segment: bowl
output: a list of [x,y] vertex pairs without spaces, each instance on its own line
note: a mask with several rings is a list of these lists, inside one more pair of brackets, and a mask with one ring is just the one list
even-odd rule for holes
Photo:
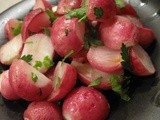
[[[124,102],[117,99],[117,96],[112,95],[111,94],[109,99],[111,106],[111,113],[108,119],[109,120],[160,120],[160,85],[159,81],[160,73],[160,39],[160,0],[126,0],[126,3],[127,2],[133,6],[136,10],[141,20],[145,25],[153,30],[156,38],[155,42],[147,49],[147,51],[150,55],[153,62],[156,68],[156,74],[149,77],[133,77],[134,81],[131,91],[132,93],[132,98],[130,102]],[[0,45],[4,44],[6,41],[4,34],[4,30],[3,29],[4,25],[8,19],[13,18],[21,19],[22,18],[27,14],[34,4],[34,0],[25,0],[13,6],[6,11],[0,14]],[[0,96],[0,120],[23,120],[23,112],[27,106],[28,102],[22,100],[14,101],[9,101],[5,99]],[[48,0],[54,5],[58,4],[58,0]],[[106,93],[109,94],[111,93]]]

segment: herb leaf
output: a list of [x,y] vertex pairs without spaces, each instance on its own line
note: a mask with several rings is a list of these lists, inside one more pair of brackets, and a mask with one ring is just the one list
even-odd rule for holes
[[33,44],[33,41],[26,41],[25,44]]
[[129,101],[130,99],[130,98],[126,93],[126,92],[123,88],[121,83],[120,82],[122,78],[123,80],[123,77],[119,75],[113,75],[110,77],[110,81],[112,86],[112,90],[117,93],[122,97],[120,98],[126,101]]
[[115,0],[116,4],[119,8],[124,8],[126,5],[127,4],[123,1],[125,0]]
[[33,67],[37,69],[42,67],[42,62],[40,61],[35,61],[35,65]]
[[59,75],[56,81],[55,86],[56,90],[60,85],[61,81],[61,77],[60,79]]
[[121,63],[124,68],[125,69],[129,71],[131,71],[131,66],[130,59],[130,55],[129,50],[123,42],[122,44],[121,50],[121,54],[123,61]]
[[23,60],[28,63],[32,60],[32,55],[28,54],[30,55],[24,55],[20,58]]
[[12,28],[12,32],[14,36],[16,36],[21,33],[22,23],[19,23],[18,26],[17,26],[14,28]]
[[49,68],[54,65],[54,62],[48,57],[50,56],[46,56],[43,61],[43,65],[47,68]]
[[94,14],[96,17],[96,19],[99,19],[103,16],[104,12],[102,8],[100,7],[94,7]]
[[98,77],[98,78],[92,81],[88,86],[89,87],[93,87],[98,85],[101,84],[102,80],[102,77]]
[[32,81],[36,83],[38,79],[37,75],[35,73],[31,72]]
[[51,23],[53,23],[57,18],[58,17],[54,15],[53,11],[52,11],[48,9],[45,11],[50,18]]
[[44,34],[46,34],[49,38],[51,35],[51,33],[49,28],[44,28],[43,31],[44,29]]
[[64,63],[64,61],[74,53],[74,50],[73,50],[69,51],[69,53],[62,59],[62,63]]

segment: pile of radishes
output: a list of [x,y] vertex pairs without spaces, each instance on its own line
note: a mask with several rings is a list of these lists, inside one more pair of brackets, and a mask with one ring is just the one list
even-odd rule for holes
[[[124,76],[124,70],[128,71],[137,76],[147,76],[155,73],[155,69],[148,54],[145,50],[154,40],[154,36],[152,30],[144,27],[133,8],[122,0],[61,0],[57,6],[52,8],[51,4],[44,0],[37,0],[32,10],[21,20],[12,19],[8,20],[5,26],[5,32],[8,42],[0,47],[0,60],[1,64],[10,66],[9,69],[4,71],[0,76],[0,92],[3,97],[9,100],[14,100],[23,99],[32,102],[25,111],[24,114],[24,120],[106,120],[110,111],[110,106],[106,97],[99,90],[112,90],[120,94],[122,99],[129,100],[128,96],[122,91],[122,86],[125,81]],[[82,83],[78,84],[79,79]],[[61,105],[57,104],[61,101]]]

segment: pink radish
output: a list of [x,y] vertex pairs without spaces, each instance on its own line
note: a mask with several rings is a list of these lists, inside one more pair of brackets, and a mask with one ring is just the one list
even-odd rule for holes
[[127,47],[132,46],[133,46],[138,43],[139,37],[137,26],[131,22],[128,18],[121,16],[117,16],[113,19],[108,20],[104,23],[101,23],[100,28],[100,36],[105,45],[106,46],[113,49],[120,49],[122,45],[123,42]]
[[60,56],[64,56],[67,55],[72,49],[74,52],[73,56],[74,55],[79,52],[82,48],[84,43],[83,38],[84,40],[85,26],[84,22],[78,22],[78,20],[77,18],[67,19],[63,16],[63,17],[58,18],[55,22],[52,27],[52,32],[51,34],[52,42],[54,46],[55,50]]
[[67,13],[68,11],[66,10],[70,10],[78,8],[81,6],[82,0],[61,0],[58,5],[57,10],[57,14],[58,14],[62,15]]
[[90,64],[95,68],[102,71],[107,72],[114,72],[118,70],[122,69],[121,60],[122,62],[120,51],[111,49],[104,46],[99,46],[97,47],[90,47],[89,52],[87,54],[87,58]]
[[13,89],[17,95],[24,99],[28,101],[38,101],[43,100],[49,96],[52,91],[52,83],[50,79],[49,79],[41,73],[25,62],[26,61],[20,60],[15,60],[11,65],[9,71],[9,75],[10,83]]
[[51,94],[48,99],[48,101],[56,101],[61,99],[65,97],[72,89],[76,83],[77,77],[77,73],[75,68],[69,64],[61,62],[58,62],[58,63],[55,69],[53,77],[53,84],[54,88]]
[[37,33],[42,31],[44,27],[49,27],[51,23],[49,19],[49,17],[46,12],[45,12],[40,8],[38,9],[32,10],[26,17],[25,15],[24,21],[22,27],[22,37],[24,42],[28,37],[30,33]]
[[69,95],[64,101],[62,109],[63,117],[64,115],[65,120],[104,120],[106,119],[108,115],[110,110],[110,106],[107,100],[104,96],[103,94],[92,88],[86,87],[81,87],[75,90],[71,93]]
[[[22,58],[25,54],[26,56],[28,55],[32,55],[32,60],[30,62],[31,65],[41,72],[44,73],[53,65],[47,66],[44,64],[43,64],[45,60],[45,58],[48,58],[48,62],[52,62],[53,60],[54,52],[54,48],[52,44],[51,40],[47,35],[43,34],[36,34],[34,35],[33,35],[27,38],[21,55]],[[41,63],[41,66],[37,66],[36,68],[36,65],[37,61]]]
[[33,10],[40,8],[44,10],[44,12],[47,8],[48,9],[52,10],[52,6],[48,1],[44,0],[35,0],[36,3],[35,4],[33,8]]
[[114,73],[109,73],[100,71],[94,68],[88,63],[82,63],[74,61],[72,61],[71,65],[73,65],[76,69],[78,73],[79,77],[79,79],[86,85],[90,85],[95,80],[99,79],[99,84],[93,87],[100,89],[106,90],[111,89],[110,77],[115,74],[123,75],[124,74],[123,70],[118,71]]
[[127,18],[138,27],[144,27],[143,23],[141,22],[139,18],[133,16],[127,15],[125,15],[123,16]]
[[55,103],[50,103],[45,101],[42,101],[38,102],[32,102],[25,111],[23,116],[24,120],[63,120],[61,111],[60,110],[58,107]]
[[23,45],[21,34],[19,34],[19,35],[15,37],[11,40],[9,41],[5,44],[1,46],[0,51],[0,61],[1,63],[6,65],[10,65],[14,59],[16,59],[20,58],[20,56]]
[[130,56],[133,72],[134,74],[138,76],[144,76],[151,75],[155,73],[155,69],[149,56],[141,46],[137,45],[133,47],[132,46],[131,53],[131,58]]
[[90,20],[94,20],[102,22],[106,21],[106,19],[107,19],[114,16],[116,13],[116,5],[114,1],[115,0],[87,0],[87,6],[88,4],[87,11],[87,18]]
[[15,19],[10,19],[5,25],[4,29],[6,38],[8,38],[8,40],[12,40],[15,36],[13,33],[13,29],[17,28],[19,26],[20,27],[22,23],[23,22]]
[[19,97],[14,91],[10,84],[9,79],[9,70],[4,71],[1,75],[1,79],[2,79],[1,83],[0,87],[1,85],[1,93],[3,97],[9,100],[15,100],[19,99]]

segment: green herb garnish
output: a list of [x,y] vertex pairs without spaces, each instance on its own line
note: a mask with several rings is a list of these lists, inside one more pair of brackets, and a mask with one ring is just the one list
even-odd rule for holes
[[46,34],[49,38],[51,35],[51,33],[49,28],[44,28],[43,31],[44,29],[44,34]]
[[14,36],[16,36],[21,33],[22,23],[20,23],[14,28],[12,28],[12,32]]
[[35,82],[36,83],[38,79],[37,75],[35,73],[31,72],[31,76],[34,83]]
[[33,41],[26,41],[25,44],[33,44]]
[[28,63],[32,60],[32,55],[28,54],[30,55],[24,55],[20,58],[23,60]]
[[74,50],[72,50],[70,51],[69,52],[62,60],[62,62],[63,64],[65,60],[71,56],[74,52]]
[[101,84],[102,80],[102,77],[98,77],[98,78],[92,81],[88,86],[89,87],[93,87],[98,85]]
[[124,8],[126,5],[127,4],[123,1],[125,0],[115,0],[116,4],[119,8]]
[[48,57],[50,56],[46,56],[43,60],[43,65],[47,68],[49,68],[54,65],[54,63],[51,59],[51,58]]
[[55,84],[55,87],[56,89],[60,86],[61,80],[60,76],[59,78],[58,76]]
[[35,61],[35,65],[33,67],[37,69],[42,67],[42,65],[43,65],[41,61]]
[[104,12],[102,8],[100,7],[94,7],[94,14],[96,17],[96,19],[99,19],[103,16]]
[[52,13],[54,12],[48,9],[44,12],[46,12],[50,19],[51,23],[53,23],[57,18],[58,17],[54,15],[56,14]]

